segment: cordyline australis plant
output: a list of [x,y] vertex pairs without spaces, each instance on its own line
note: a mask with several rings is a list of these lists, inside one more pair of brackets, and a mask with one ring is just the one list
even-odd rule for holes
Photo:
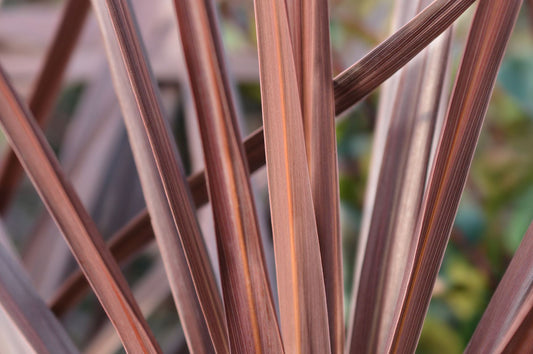
[[[0,208],[4,211],[11,201],[23,167],[61,231],[81,269],[67,279],[47,306],[34,290],[20,264],[5,242],[0,250],[0,299],[6,331],[15,329],[11,350],[58,353],[78,351],[55,316],[62,316],[79,301],[90,285],[128,352],[157,352],[161,351],[118,265],[155,239],[189,350],[198,353],[313,353],[414,353],[471,163],[500,64],[520,8],[522,0],[478,0],[462,59],[450,97],[447,78],[453,22],[476,1],[472,0],[397,0],[392,35],[352,66],[333,79],[329,35],[328,4],[326,0],[254,0],[264,128],[243,139],[238,126],[241,114],[236,106],[213,0],[175,0],[174,7],[204,153],[205,171],[186,177],[165,113],[162,96],[156,83],[128,0],[68,0],[58,30],[27,103],[14,91],[4,70],[0,72],[0,124],[13,150],[6,151],[0,170]],[[114,88],[117,95],[147,208],[112,237],[107,246],[41,131],[59,92],[61,80],[91,5],[102,33]],[[382,90],[354,278],[354,289],[348,318],[344,317],[335,116],[346,111],[391,77]],[[533,302],[533,225],[523,240],[465,351],[474,353],[530,351]],[[274,288],[269,281],[267,259],[249,175],[265,164],[267,169],[276,279]],[[218,262],[212,262],[195,211],[208,201],[212,204]]]

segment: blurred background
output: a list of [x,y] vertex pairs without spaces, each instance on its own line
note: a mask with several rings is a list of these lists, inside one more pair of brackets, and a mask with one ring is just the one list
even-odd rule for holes
[[[418,349],[418,353],[459,353],[464,349],[505,269],[533,217],[533,15],[533,11],[525,3],[501,69],[447,251],[435,288]],[[98,28],[91,13],[68,68],[59,99],[45,131],[65,170],[105,238],[109,237],[145,207],[117,101],[112,86]],[[150,1],[132,0],[148,54],[161,90],[167,114],[172,123],[185,168],[189,174],[203,169],[202,149],[193,105],[187,89],[187,79],[171,0]],[[77,267],[64,242],[29,182],[26,178],[17,190],[16,197],[0,220],[41,295],[47,300],[51,299],[63,281]],[[344,249],[345,307],[348,312],[354,262],[379,94],[378,90],[337,120],[337,132],[340,175],[341,218]],[[28,97],[60,18],[65,1],[5,1],[0,9],[0,63],[21,95]],[[252,0],[217,1],[227,58],[242,113],[241,131],[244,137],[261,125],[261,108],[255,30]],[[388,36],[394,0],[331,0],[330,5],[332,52],[335,75],[351,65]],[[124,270],[139,302],[165,352],[185,353],[184,340],[156,247],[152,245],[128,262]],[[90,353],[113,353],[120,350],[120,343],[94,296],[90,294],[76,307],[61,319],[79,347]],[[264,235],[270,233],[266,174],[263,167],[252,178]],[[450,89],[459,63],[474,6],[454,26]],[[216,259],[211,211],[208,206],[200,209],[198,216],[215,264]],[[266,252],[273,276],[272,244],[267,242]],[[0,151],[4,151],[7,143],[0,132]]]

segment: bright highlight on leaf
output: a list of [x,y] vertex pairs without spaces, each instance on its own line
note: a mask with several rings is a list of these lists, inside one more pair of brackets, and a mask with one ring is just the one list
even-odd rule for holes
[[266,159],[275,254],[281,327],[285,350],[290,353],[307,353],[313,351],[325,353],[331,352],[325,288],[315,214],[306,153],[300,96],[298,91],[297,78],[285,1],[276,0],[272,1],[255,0],[255,9],[260,67],[262,106],[265,135]]

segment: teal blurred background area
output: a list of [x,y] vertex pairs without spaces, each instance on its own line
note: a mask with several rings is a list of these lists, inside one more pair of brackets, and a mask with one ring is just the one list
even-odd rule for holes
[[[500,70],[497,81],[440,273],[436,283],[417,352],[450,354],[463,352],[489,300],[533,217],[533,19],[526,4],[523,8]],[[345,307],[348,312],[357,243],[370,159],[379,94],[379,89],[338,120],[337,129],[341,206],[341,221],[344,251]],[[249,0],[218,1],[224,41],[231,67],[240,66],[234,75],[241,108],[244,113],[243,131],[250,132],[262,123],[253,16],[253,2]],[[333,70],[337,74],[363,56],[387,37],[394,0],[330,0]],[[58,153],[71,115],[85,86],[83,70],[73,65],[46,134],[51,144]],[[7,33],[0,13],[0,63],[5,64],[21,93],[27,92],[28,82],[36,73],[39,56],[17,51],[19,40],[8,37],[16,34]],[[7,224],[19,247],[23,248],[25,238],[42,207],[29,182],[24,181]],[[171,105],[176,127],[178,143],[189,171],[194,171],[194,161],[190,149],[190,138],[182,134],[186,97],[173,76],[157,75],[162,89],[178,92]],[[475,4],[454,26],[450,89],[459,64]],[[2,10],[16,10],[20,7],[51,12],[57,17],[57,11],[48,9],[64,2],[50,1],[6,1]],[[164,328],[176,324],[176,316],[169,318],[164,306],[173,307],[169,296],[150,318],[152,326]],[[154,262],[151,257],[144,255],[129,268],[129,280],[141,278],[144,269]],[[95,298],[87,297],[78,310],[82,319],[94,306]],[[14,51],[27,61],[11,60]],[[0,133],[0,149],[4,149],[7,142]],[[254,177],[254,184],[266,183],[264,179]],[[82,328],[72,335],[82,337]],[[87,321],[87,328],[96,322]]]

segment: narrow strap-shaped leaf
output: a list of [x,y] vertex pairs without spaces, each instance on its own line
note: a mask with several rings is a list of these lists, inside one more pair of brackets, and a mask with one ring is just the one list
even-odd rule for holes
[[525,346],[528,331],[520,331],[523,324],[531,325],[531,316],[533,309],[533,222],[529,228],[508,267],[478,325],[464,353],[526,353],[531,350],[531,346]]
[[[190,87],[186,85],[182,85],[184,98],[184,119],[185,131],[187,138],[187,147],[190,167],[191,171],[202,171],[205,167],[205,163],[201,136],[195,104]],[[197,207],[196,214],[200,228],[204,238],[209,257],[212,263],[218,265],[219,263],[215,223],[213,215],[212,205],[208,204],[203,207]],[[217,284],[220,284],[220,267],[214,267],[213,269]],[[185,75],[187,75],[185,62],[184,64]]]
[[[141,311],[145,317],[149,318],[164,301],[168,299],[170,291],[166,277],[166,273],[163,265],[160,260],[156,260],[155,264],[152,265],[150,270],[131,288],[138,302]],[[101,326],[90,340],[87,347],[83,349],[85,354],[114,353],[120,349],[120,344],[115,335],[112,328],[109,323],[105,323],[105,325]]]
[[260,76],[268,178],[274,242],[282,334],[286,351],[292,353],[327,353],[331,351],[323,273],[305,147],[302,114],[285,1],[281,0],[255,0],[255,10],[260,68]]
[[[399,79],[401,70],[384,82],[380,89],[379,98],[379,102],[376,114],[376,120],[372,142],[371,157],[367,181],[364,192],[363,209],[361,220],[361,225],[357,242],[357,248],[355,258],[352,281],[352,290],[350,304],[350,309],[347,330],[347,341],[346,345],[347,353],[357,348],[355,341],[356,332],[355,327],[357,308],[357,300],[360,290],[361,271],[366,258],[365,256],[367,249],[369,231],[372,220],[373,210],[378,189],[378,182],[382,164],[384,159],[384,152],[387,141],[391,118],[391,114],[396,94],[399,84]],[[406,0],[395,0],[392,21],[391,30],[393,33],[406,24],[409,19],[413,17],[412,11],[416,11],[413,7],[414,3]],[[367,337],[365,341],[371,339]],[[368,343],[363,343],[363,347]]]
[[[78,352],[63,327],[50,311],[31,285],[30,280],[19,262],[13,258],[3,243],[0,247],[0,309],[10,321],[3,322],[2,326],[13,326],[17,329],[18,335],[8,339],[15,342],[21,336],[19,345],[36,353],[74,353]],[[9,344],[3,342],[2,346]]]
[[344,298],[342,263],[342,241],[340,231],[339,190],[335,120],[335,102],[333,90],[331,52],[329,36],[329,13],[327,0],[303,1],[302,22],[302,88],[301,99],[308,164],[320,246],[327,302],[332,353],[342,353],[344,345]]
[[11,256],[11,258],[18,260],[20,259],[20,255],[19,254],[16,250],[14,246],[10,237],[7,233],[4,223],[2,219],[0,219],[0,247],[4,248],[7,253]]
[[216,21],[212,0],[175,0],[175,4],[184,56],[186,61],[202,139],[209,193],[213,209],[220,267],[221,282],[231,348],[232,352],[257,352],[268,351],[283,353],[283,347],[270,287],[263,253],[258,222],[250,184],[249,175],[237,122],[236,111],[227,75],[220,36]]
[[2,70],[0,74],[0,123],[3,130],[49,211],[56,221],[73,253],[110,318],[127,350],[135,351],[141,349],[150,352],[159,352],[158,346],[138,308],[125,280],[112,256],[107,249],[93,222],[90,218],[73,189],[64,176],[54,155],[28,109],[16,95]]
[[304,10],[304,0],[286,0],[288,18],[291,37],[291,41],[293,49],[293,53],[298,89],[300,96],[302,96],[303,74],[303,40],[304,42],[303,23],[305,15],[303,12]]
[[[365,257],[366,247],[368,239],[368,233],[372,218],[372,211],[374,204],[378,187],[378,181],[389,129],[392,109],[399,83],[399,79],[401,70],[384,82],[380,90],[378,109],[376,115],[376,122],[372,142],[372,152],[365,192],[361,225],[358,240],[357,253],[355,259],[356,263],[354,268],[352,288],[352,295],[357,296],[359,285],[358,283],[360,279],[359,275]],[[392,22],[392,29],[393,33],[406,24],[408,20],[414,16],[410,10],[415,11],[413,7],[414,3],[406,0],[395,0]],[[351,317],[353,317],[356,303],[356,299],[352,299],[351,304]],[[348,337],[348,346],[352,340],[351,336],[353,331],[349,328]]]
[[[95,210],[100,188],[110,175],[107,171],[109,166],[117,164],[113,158],[115,154],[110,152],[119,147],[124,133],[123,125],[111,82],[109,80],[109,72],[105,66],[101,72],[96,75],[94,79],[86,84],[64,136],[58,158],[67,177],[75,189],[83,204],[90,214]],[[28,272],[38,293],[46,300],[51,298],[65,279],[65,271],[72,268],[72,258],[68,247],[59,235],[53,219],[43,210],[25,245],[22,256],[24,265]],[[92,214],[95,222],[101,230],[102,225],[98,223],[98,218]],[[47,250],[46,254],[42,253],[43,248]],[[121,149],[129,149],[128,145]],[[116,173],[115,169],[112,174]]]
[[428,186],[425,195],[420,217],[416,231],[416,242],[413,246],[413,254],[408,262],[411,273],[403,280],[398,306],[395,310],[395,331],[389,343],[392,352],[412,352],[416,345],[430,300],[433,287],[445,250],[479,136],[499,67],[509,38],[523,0],[488,0],[479,2],[473,21],[452,95]]
[[[386,128],[378,132],[383,135],[375,137],[383,142],[382,152],[374,151],[372,163],[379,166],[372,189],[373,195],[367,190],[363,220],[362,233],[359,238],[358,253],[364,260],[358,262],[354,277],[354,285],[351,316],[348,334],[348,345],[350,353],[363,352],[383,352],[391,327],[393,310],[396,304],[414,233],[426,182],[427,170],[439,109],[450,47],[451,31],[447,31],[444,35],[434,42],[395,76],[396,81],[392,86],[392,93],[384,98],[393,101],[381,113],[380,118],[386,122]],[[417,6],[422,6],[425,1],[417,1]],[[414,13],[420,9],[413,8]]]
[[[433,39],[443,32],[448,27],[442,26],[442,21],[450,24],[454,21],[471,5],[474,0],[460,0],[462,5],[459,10],[446,12],[445,16],[437,18],[441,21],[441,27],[437,27],[436,32],[429,32],[430,38],[416,36],[426,26],[432,26],[425,21],[420,22],[417,16],[407,24],[405,30],[394,34],[382,43],[374,50],[347,70],[337,76],[334,81],[334,88],[336,111],[338,117],[350,107],[360,101],[391,76],[424,48]],[[151,227],[148,213],[146,210],[141,213],[126,226],[115,234],[111,243],[115,245],[111,249],[113,254],[124,254],[124,259],[141,249],[152,240],[154,235],[148,229],[146,233],[137,233],[137,229],[143,229]],[[244,148],[250,173],[254,172],[265,164],[265,150],[263,129],[259,128],[244,140]],[[188,181],[196,206],[204,205],[208,201],[208,197],[204,172],[202,171],[190,177]],[[433,4],[424,10],[427,18],[441,11],[441,7],[434,4],[442,4],[442,0],[436,0]],[[380,56],[375,54],[383,51],[390,46],[403,53],[401,57]],[[371,84],[358,78],[371,74],[375,76]],[[53,303],[60,307],[59,300],[65,298],[59,293]],[[62,293],[71,292],[66,285]],[[85,287],[81,286],[77,292],[83,292]],[[375,66],[370,57],[380,64]],[[344,93],[349,88],[354,94]],[[412,40],[404,42],[405,38],[411,38]],[[82,281],[71,283],[81,285]],[[82,274],[72,276],[79,278]],[[392,72],[387,69],[393,67]]]
[[[114,237],[108,242],[108,247],[115,260],[119,263],[123,263],[144,248],[148,243],[154,239],[154,233],[149,214],[145,211],[143,211],[129,223]],[[87,281],[82,272],[78,269],[72,274],[67,279],[62,285],[49,303],[50,308],[56,316],[61,317],[66,313],[80,301],[86,293],[89,288]],[[128,237],[128,235],[136,235],[134,238]]]
[[301,100],[307,158],[320,246],[326,293],[331,344],[333,353],[342,353],[344,344],[344,324],[342,258],[339,212],[339,194],[336,140],[334,116],[335,105],[332,80],[332,69],[329,33],[329,12],[327,0],[289,0],[287,4],[293,44],[295,63]]
[[228,352],[229,348],[223,308],[205,246],[195,216],[192,199],[181,166],[175,144],[170,137],[170,130],[162,112],[158,90],[146,61],[146,56],[140,40],[140,36],[132,15],[129,2],[125,0],[94,0],[93,3],[105,44],[115,89],[120,103],[148,209],[151,215],[156,236],[176,304],[185,330],[189,346],[200,352]]
[[[156,221],[151,219],[147,210],[143,210],[126,225],[113,236],[108,242],[108,246],[112,254],[118,263],[122,263],[143,249],[148,244],[154,240],[154,230],[151,223]],[[89,288],[85,278],[79,269],[68,277],[51,301],[50,306],[52,310],[57,316],[61,316],[74,306],[83,296]],[[190,177],[188,180],[194,202],[197,207],[206,204],[208,199],[203,171]]]
[[355,103],[362,99],[412,59],[423,49],[450,26],[475,0],[435,0],[419,14],[363,58],[339,75],[335,80],[335,90],[336,110],[337,114],[347,109]]
[[[41,70],[29,98],[29,107],[39,125],[44,127],[59,93],[63,76],[66,70],[68,62],[80,35],[91,5],[88,0],[69,0],[65,6],[61,20],[52,43],[48,50]],[[23,170],[15,154],[11,149],[7,149],[2,158],[0,165],[0,213],[3,213],[14,195],[17,186],[23,174]]]
[[533,345],[533,311],[531,308],[531,298],[528,298],[529,304],[529,311],[525,317],[523,313],[519,313],[520,323],[516,325],[516,331],[513,327],[514,333],[505,348],[502,352],[506,354],[514,354],[518,353],[523,354],[529,354]]

